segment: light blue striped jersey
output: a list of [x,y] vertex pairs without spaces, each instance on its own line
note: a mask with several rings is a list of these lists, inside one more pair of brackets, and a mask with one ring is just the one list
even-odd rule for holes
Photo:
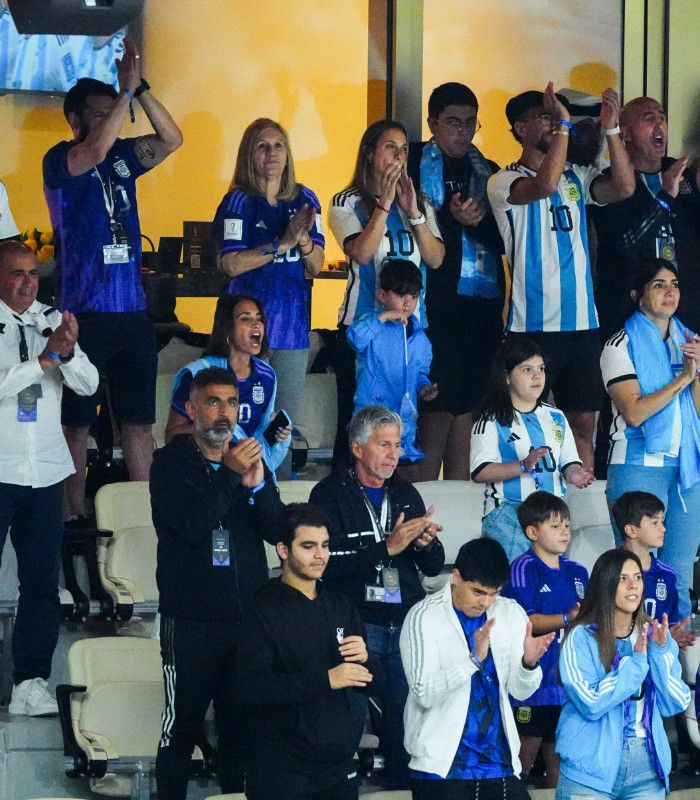
[[[338,320],[339,324],[347,325],[380,307],[376,299],[376,291],[379,286],[379,275],[383,261],[389,257],[403,258],[413,262],[422,271],[423,287],[415,314],[423,324],[427,324],[424,300],[426,281],[426,268],[421,259],[420,252],[405,212],[394,202],[391,206],[380,245],[370,262],[362,264],[350,259],[348,279],[344,299],[339,311]],[[368,217],[362,206],[360,195],[355,190],[347,190],[336,194],[333,198],[329,213],[329,226],[341,248],[350,240],[362,232],[367,224]],[[425,212],[428,227],[437,238],[442,240],[432,205],[426,199]]]
[[[662,453],[647,453],[645,447],[645,438],[642,427],[629,426],[613,402],[612,406],[613,416],[610,432],[610,449],[609,464],[627,464],[653,467],[678,466],[680,458]],[[616,383],[631,380],[637,381],[636,369],[629,353],[629,339],[624,329],[611,336],[604,346],[600,361],[604,384],[607,390]],[[671,445],[677,453],[682,431],[681,424],[680,404],[676,403],[676,410],[674,415]],[[674,342],[669,337],[666,344],[672,364],[683,365],[683,354]]]
[[540,331],[551,332],[597,329],[598,319],[594,301],[585,210],[586,203],[594,202],[590,193],[591,182],[601,173],[597,168],[567,164],[555,192],[546,198],[523,205],[511,205],[508,201],[512,184],[519,178],[532,178],[537,174],[517,161],[501,170],[489,179],[487,189],[489,200],[503,240],[512,280],[507,329],[516,332]]
[[537,481],[529,472],[503,481],[485,484],[484,517],[504,500],[519,503],[539,488],[561,497],[567,493],[562,473],[568,465],[581,463],[571,430],[562,411],[546,403],[539,403],[531,413],[521,413],[514,410],[513,423],[509,426],[502,426],[493,418],[480,417],[472,428],[470,451],[470,471],[472,479],[488,464],[521,461],[535,448],[547,447],[550,453],[538,462],[535,469]]

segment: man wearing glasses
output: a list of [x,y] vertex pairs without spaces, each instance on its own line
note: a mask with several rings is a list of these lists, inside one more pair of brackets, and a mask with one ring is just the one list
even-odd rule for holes
[[504,243],[512,280],[507,330],[509,336],[526,336],[539,342],[547,359],[547,384],[542,397],[546,398],[552,389],[556,405],[564,411],[571,426],[584,467],[593,468],[593,435],[596,413],[602,401],[602,382],[599,363],[598,318],[594,302],[586,223],[586,203],[601,205],[626,199],[634,191],[634,173],[620,134],[618,95],[610,88],[603,93],[600,120],[608,145],[611,166],[608,174],[602,174],[595,166],[583,167],[566,162],[571,123],[566,99],[555,92],[551,81],[544,92],[526,91],[508,101],[505,112],[515,139],[523,146],[519,160],[500,171],[488,181],[488,194]]
[[436,480],[444,463],[444,479],[469,479],[469,440],[472,421],[471,412],[481,398],[493,354],[502,337],[502,314],[504,295],[502,260],[503,244],[486,195],[487,181],[499,166],[485,158],[471,141],[481,126],[477,118],[478,101],[471,89],[461,83],[449,82],[434,89],[428,103],[428,124],[433,137],[429,142],[411,147],[408,168],[415,185],[428,196],[435,208],[446,253],[441,269],[429,271],[426,288],[427,332],[434,350],[430,379],[440,387],[437,399],[421,404],[419,424],[420,442],[427,457],[408,474],[414,480]]

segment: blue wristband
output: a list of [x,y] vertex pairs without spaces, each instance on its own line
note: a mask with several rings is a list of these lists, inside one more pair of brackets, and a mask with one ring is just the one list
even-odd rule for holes
[[479,670],[483,670],[483,663],[473,652],[471,653],[470,653],[469,657],[472,662]]
[[61,355],[50,350],[46,347],[43,352],[54,361],[58,361],[61,360]]
[[129,99],[131,101],[134,97],[134,92],[128,89],[123,89],[123,91]]
[[559,125],[563,125],[567,128],[569,129],[573,129],[574,125],[568,120],[560,119],[554,124]]
[[671,212],[671,206],[666,202],[657,196],[656,195],[655,199],[658,204],[668,212]]

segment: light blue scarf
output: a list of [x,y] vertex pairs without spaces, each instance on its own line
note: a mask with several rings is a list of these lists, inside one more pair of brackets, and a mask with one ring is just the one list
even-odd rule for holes
[[[498,286],[498,273],[501,263],[500,255],[489,250],[471,238],[462,229],[462,255],[461,272],[457,290],[459,295],[478,296],[486,298],[500,298],[502,294]],[[433,139],[424,146],[420,164],[420,176],[421,190],[430,200],[436,210],[441,208],[445,199],[445,189],[443,177],[443,161],[442,152]],[[471,165],[471,175],[469,187],[469,196],[479,200],[490,210],[486,190],[486,184],[492,173],[489,163],[474,145],[470,145],[466,155]]]
[[[645,450],[650,453],[664,453],[679,457],[681,490],[685,491],[700,480],[700,420],[693,398],[691,385],[687,387],[667,405],[647,419],[641,426],[645,437]],[[665,343],[656,325],[644,314],[637,311],[624,323],[629,339],[629,350],[636,372],[642,394],[647,395],[659,390],[668,384],[675,377]],[[686,335],[694,335],[673,316],[669,326],[669,337],[677,346],[686,342]],[[673,452],[671,448],[673,421],[679,403],[682,431],[679,451]]]

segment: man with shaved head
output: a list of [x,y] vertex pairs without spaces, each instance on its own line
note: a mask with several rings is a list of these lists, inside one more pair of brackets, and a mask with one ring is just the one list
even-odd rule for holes
[[700,326],[700,170],[689,170],[687,155],[675,159],[667,156],[668,126],[666,114],[660,102],[648,97],[636,97],[623,107],[620,118],[621,133],[635,170],[636,186],[634,194],[623,202],[591,209],[599,240],[596,302],[599,312],[603,340],[622,327],[627,316],[629,303],[628,282],[633,266],[645,258],[660,257],[673,262],[677,266],[681,289],[681,299],[677,316],[696,331]]

